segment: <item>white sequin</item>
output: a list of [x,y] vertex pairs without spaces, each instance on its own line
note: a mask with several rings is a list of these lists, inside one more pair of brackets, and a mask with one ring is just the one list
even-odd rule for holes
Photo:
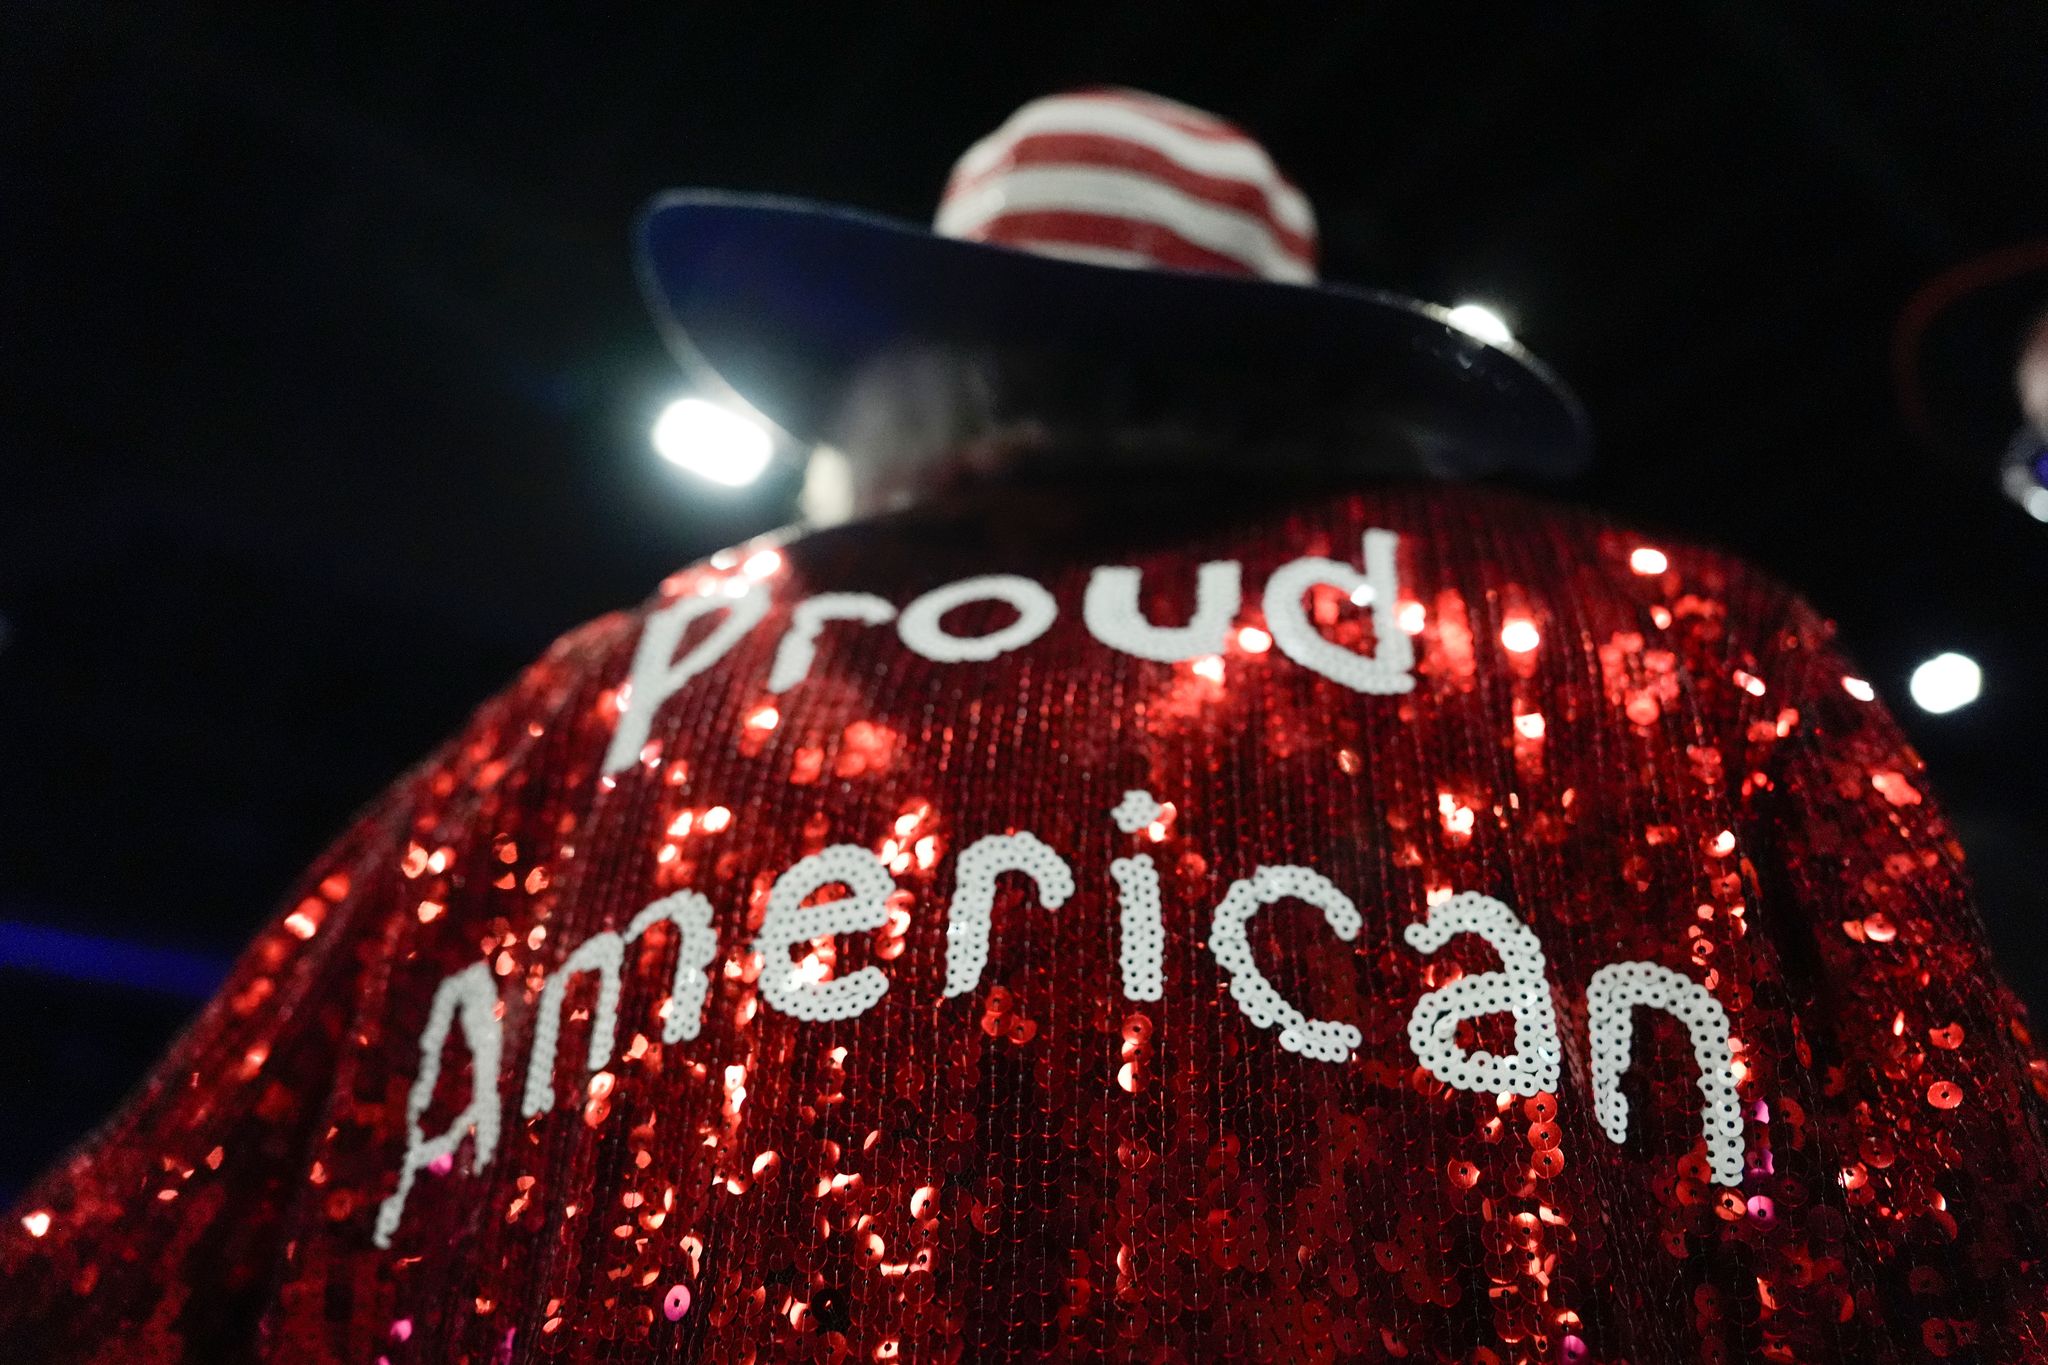
[[[1426,922],[1408,924],[1403,936],[1414,949],[1430,955],[1456,935],[1471,933],[1483,938],[1501,958],[1501,969],[1465,975],[1419,998],[1408,1023],[1409,1044],[1418,1062],[1441,1082],[1463,1090],[1527,1096],[1556,1091],[1560,1085],[1561,1049],[1543,950],[1537,936],[1500,901],[1471,891],[1450,897],[1429,908]],[[1456,1037],[1460,1022],[1501,1013],[1511,1014],[1515,1022],[1515,1052],[1505,1057],[1462,1048]]]
[[1703,1098],[1701,1118],[1712,1178],[1723,1186],[1739,1186],[1743,1176],[1744,1136],[1730,1041],[1730,1025],[1725,1010],[1705,987],[1678,972],[1651,962],[1634,961],[1604,965],[1594,973],[1588,986],[1587,1003],[1596,1116],[1609,1139],[1618,1144],[1628,1139],[1629,1105],[1619,1081],[1630,1065],[1635,1007],[1659,1008],[1680,1020],[1687,1030],[1699,1072],[1698,1086]]
[[837,620],[849,620],[872,626],[886,622],[895,617],[895,609],[889,602],[875,595],[863,593],[826,593],[806,599],[794,607],[790,622],[778,646],[767,684],[770,693],[782,693],[804,680],[813,662],[817,639],[825,624]]
[[599,975],[598,997],[592,1013],[586,1057],[587,1071],[592,1074],[609,1064],[616,1044],[617,1018],[625,944],[636,941],[656,923],[667,921],[675,927],[677,958],[664,1027],[664,1042],[674,1043],[697,1037],[709,985],[708,967],[718,952],[711,903],[698,893],[681,891],[653,902],[634,917],[624,935],[606,931],[583,941],[558,967],[543,989],[522,1100],[522,1114],[528,1119],[551,1109],[555,1101],[553,1086],[566,989],[578,973],[595,972]]
[[679,891],[650,904],[635,917],[625,935],[627,942],[638,940],[651,926],[664,920],[675,926],[677,957],[662,1039],[670,1044],[697,1038],[710,985],[709,968],[718,952],[711,902],[696,892]]
[[[888,921],[887,900],[897,887],[888,870],[873,852],[859,845],[838,844],[799,860],[780,876],[770,890],[767,909],[753,948],[763,959],[759,985],[763,998],[778,1011],[809,1022],[854,1018],[873,1006],[888,991],[888,980],[878,968],[869,966],[825,982],[805,981],[801,967],[790,959],[790,949],[820,938],[881,928]],[[816,891],[841,883],[852,893],[849,897],[805,907],[802,902]]]
[[1258,967],[1247,938],[1246,923],[1262,906],[1286,899],[1300,899],[1322,910],[1330,929],[1343,941],[1355,940],[1363,921],[1352,900],[1319,873],[1300,866],[1259,867],[1252,878],[1234,882],[1214,912],[1209,940],[1211,952],[1230,977],[1229,990],[1246,1016],[1261,1027],[1279,1026],[1281,1047],[1318,1061],[1345,1062],[1364,1039],[1361,1030],[1352,1024],[1309,1018],[1278,994]]
[[615,1042],[623,943],[619,933],[606,931],[584,940],[560,965],[546,982],[540,1001],[522,1101],[522,1114],[529,1119],[552,1109],[555,1100],[553,1081],[567,985],[578,974],[593,972],[599,976],[598,998],[591,1014],[586,1055],[587,1072],[594,1073],[609,1064]]
[[1163,997],[1163,902],[1159,876],[1151,856],[1142,853],[1113,861],[1110,869],[1117,887],[1120,912],[1120,943],[1119,960],[1124,995],[1129,1000],[1157,1001]]
[[[637,646],[624,704],[605,756],[602,773],[613,774],[634,765],[651,735],[652,721],[662,705],[696,677],[722,659],[768,612],[771,601],[766,586],[750,583],[737,596],[707,595],[685,597],[648,616]],[[675,653],[688,627],[700,616],[723,610],[725,618],[679,660]]]
[[1071,870],[1056,852],[1030,832],[984,836],[961,852],[957,861],[955,894],[948,916],[945,996],[950,997],[968,993],[979,987],[988,957],[994,900],[999,875],[1009,870],[1026,874],[1035,882],[1041,903],[1052,911],[1064,906],[1076,889]]
[[[470,1171],[480,1171],[491,1163],[498,1140],[501,1119],[498,1080],[502,1040],[495,983],[487,964],[479,962],[444,979],[437,987],[419,1043],[420,1066],[407,1103],[407,1143],[395,1192],[381,1204],[374,1224],[373,1243],[380,1249],[389,1247],[402,1219],[404,1208],[419,1171],[442,1159],[454,1157],[465,1135],[475,1134]],[[431,1103],[440,1078],[443,1050],[452,1025],[458,1017],[471,1060],[471,1096],[468,1104],[443,1133],[431,1139],[424,1136],[419,1122]]]
[[1142,572],[1133,567],[1105,566],[1094,569],[1084,595],[1083,610],[1085,625],[1099,642],[1137,657],[1162,662],[1177,662],[1222,652],[1229,627],[1241,608],[1241,566],[1233,560],[1202,563],[1197,572],[1196,607],[1187,625],[1176,627],[1157,626],[1147,619],[1138,603]]
[[[985,662],[1031,643],[1048,630],[1057,618],[1057,604],[1051,594],[1035,581],[1017,575],[986,575],[953,582],[921,595],[904,609],[897,621],[899,636],[912,651],[935,662]],[[941,617],[961,606],[986,599],[1007,603],[1017,611],[1019,619],[987,635],[967,637],[953,635],[941,626]]]
[[[1263,597],[1267,627],[1281,651],[1301,666],[1364,693],[1384,695],[1410,692],[1414,687],[1412,640],[1397,622],[1398,577],[1396,562],[1397,534],[1370,528],[1363,536],[1364,574],[1346,563],[1307,556],[1282,565],[1269,577]],[[1369,606],[1375,637],[1374,653],[1365,656],[1327,640],[1309,618],[1303,604],[1304,595],[1317,584],[1329,584]]]
[[1141,790],[1130,790],[1125,792],[1121,801],[1111,812],[1111,816],[1117,827],[1126,834],[1134,834],[1156,821],[1162,813],[1162,808],[1149,792]]

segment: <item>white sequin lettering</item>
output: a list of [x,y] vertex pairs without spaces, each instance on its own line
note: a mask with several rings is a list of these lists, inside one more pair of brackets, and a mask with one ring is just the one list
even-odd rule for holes
[[1285,899],[1300,899],[1322,910],[1330,929],[1344,942],[1355,940],[1363,921],[1354,904],[1340,889],[1312,869],[1296,866],[1259,867],[1252,878],[1236,881],[1213,913],[1210,950],[1230,977],[1229,990],[1247,1017],[1263,1028],[1279,1026],[1281,1047],[1314,1060],[1341,1063],[1362,1043],[1363,1034],[1356,1025],[1310,1018],[1278,994],[1255,962],[1246,933],[1246,923],[1263,906]]
[[[1366,571],[1362,574],[1347,563],[1312,557],[1293,560],[1274,571],[1263,594],[1268,629],[1282,653],[1302,666],[1363,693],[1384,695],[1410,692],[1414,687],[1412,642],[1397,622],[1398,575],[1396,566],[1397,534],[1375,529],[1364,532],[1363,549]],[[1319,583],[1335,586],[1369,608],[1375,637],[1374,652],[1368,656],[1340,646],[1322,636],[1302,606],[1304,594]]]
[[[919,655],[937,662],[978,662],[990,660],[1034,642],[1051,627],[1057,616],[1057,605],[1051,594],[1035,581],[1015,575],[988,575],[963,580],[926,592],[905,608],[898,620],[898,633],[906,645]],[[1018,620],[987,635],[966,637],[953,635],[942,627],[940,618],[960,606],[983,600],[1003,601],[1018,611]]]
[[1699,1075],[1697,1084],[1703,1098],[1701,1118],[1713,1180],[1725,1186],[1740,1185],[1743,1174],[1743,1127],[1733,1068],[1730,1025],[1725,1010],[1705,987],[1678,972],[1651,962],[1625,962],[1603,965],[1590,980],[1587,999],[1596,1116],[1608,1138],[1618,1144],[1627,1140],[1630,1107],[1619,1082],[1631,1063],[1634,1008],[1658,1008],[1680,1020],[1687,1029]]
[[[737,597],[697,596],[683,598],[648,617],[637,647],[624,704],[601,768],[608,775],[633,766],[650,737],[653,720],[660,707],[693,679],[719,661],[766,615],[770,605],[768,590],[756,584]],[[678,660],[675,653],[689,625],[699,617],[721,609],[728,614],[698,643]]]
[[[766,913],[754,946],[764,961],[758,985],[765,1000],[778,1011],[811,1022],[857,1017],[875,1004],[888,990],[888,979],[873,965],[829,981],[808,980],[803,967],[790,959],[790,949],[819,938],[876,929],[887,923],[887,899],[897,888],[886,867],[872,851],[857,845],[839,844],[803,858],[782,874],[771,888]],[[843,884],[853,893],[847,898],[806,907],[801,903],[810,895],[833,884]]]
[[[487,964],[480,962],[444,979],[437,988],[420,1041],[420,1069],[410,1090],[407,1107],[407,1144],[400,1168],[396,1191],[381,1204],[374,1223],[373,1243],[381,1249],[389,1247],[402,1219],[406,1203],[419,1171],[445,1158],[452,1160],[464,1137],[475,1134],[471,1171],[480,1171],[490,1164],[497,1144],[501,1119],[498,1083],[502,1035],[495,984]],[[441,1075],[443,1049],[452,1026],[458,1017],[471,1060],[471,1096],[468,1104],[443,1133],[431,1139],[424,1136],[419,1122],[431,1103]]]
[[[1474,892],[1456,894],[1430,908],[1426,922],[1409,924],[1403,934],[1410,947],[1430,955],[1456,935],[1471,933],[1484,939],[1502,958],[1500,970],[1468,974],[1420,997],[1409,1019],[1408,1036],[1415,1058],[1438,1080],[1459,1089],[1530,1096],[1556,1090],[1560,1083],[1561,1050],[1542,948],[1537,936],[1502,902]],[[1515,1022],[1515,1053],[1503,1057],[1463,1048],[1455,1039],[1460,1022],[1500,1013],[1512,1014]]]
[[1137,657],[1162,662],[1177,662],[1222,652],[1229,626],[1241,607],[1240,565],[1233,560],[1203,563],[1197,572],[1196,607],[1187,625],[1176,627],[1154,625],[1139,608],[1140,570],[1129,567],[1101,567],[1094,569],[1084,595],[1083,612],[1086,627],[1099,642]]
[[961,852],[957,861],[957,885],[947,924],[946,997],[972,992],[979,986],[988,956],[997,879],[1003,871],[1023,872],[1035,882],[1043,906],[1054,911],[1065,905],[1076,889],[1071,871],[1058,854],[1028,831],[1013,834],[985,836]]

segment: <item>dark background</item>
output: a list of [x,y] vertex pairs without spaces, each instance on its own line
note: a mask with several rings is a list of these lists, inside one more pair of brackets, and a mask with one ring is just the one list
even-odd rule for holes
[[[2007,394],[2018,296],[1976,297],[1940,311],[1911,374],[1932,395],[1934,441],[1905,421],[1891,355],[1902,310],[1941,271],[2048,231],[2048,7],[1680,3],[1568,12],[1549,6],[1235,6],[1211,20],[1188,8],[628,6],[599,26],[427,6],[361,6],[349,17],[14,2],[0,31],[0,1096],[0,1199],[86,1129],[142,1072],[297,871],[366,800],[566,627],[644,596],[669,569],[788,517],[788,479],[729,494],[657,461],[647,426],[683,382],[642,315],[625,249],[628,220],[651,192],[676,183],[785,191],[924,219],[954,155],[1031,95],[1101,80],[1149,87],[1240,119],[1264,140],[1319,207],[1328,276],[1444,300],[1489,299],[1584,396],[1600,433],[1599,464],[1578,495],[1657,531],[1721,542],[1793,581],[1832,616],[1928,758],[1971,851],[2005,967],[2039,1008],[2048,1004],[2048,937],[2039,924],[2048,846],[2048,533],[1994,491],[1996,453],[2018,419]],[[1947,718],[1918,714],[1904,695],[1912,663],[1948,648],[1983,661],[1984,700]]]

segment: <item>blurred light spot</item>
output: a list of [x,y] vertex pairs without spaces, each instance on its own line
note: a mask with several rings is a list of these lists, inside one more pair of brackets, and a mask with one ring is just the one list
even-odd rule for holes
[[1494,344],[1503,344],[1512,340],[1512,331],[1503,317],[1491,308],[1475,302],[1464,302],[1449,310],[1447,321],[1461,330],[1484,341]]
[[1439,792],[1439,814],[1446,832],[1454,836],[1469,836],[1473,830],[1476,817],[1473,809],[1459,801],[1453,793]]
[[1931,714],[1946,714],[1969,704],[1980,697],[1982,686],[1982,671],[1976,661],[1960,653],[1946,652],[1922,662],[1912,673],[1909,683],[1910,695],[1917,705]]
[[1630,566],[1637,573],[1643,575],[1657,575],[1666,572],[1669,566],[1668,558],[1663,552],[1652,547],[1644,546],[1634,550],[1630,557]]
[[1519,654],[1529,653],[1539,647],[1541,641],[1540,632],[1532,621],[1517,618],[1509,621],[1504,625],[1500,636],[1503,647],[1512,653]]
[[767,468],[774,445],[768,431],[756,420],[701,398],[683,398],[670,403],[657,419],[651,437],[654,448],[664,458],[711,482],[738,488],[755,482]]
[[[2025,495],[2022,504],[2026,512],[2038,521],[2048,523],[2048,488],[2037,488],[2028,491]],[[4,642],[4,634],[0,634],[0,642]]]
[[1214,683],[1221,683],[1225,675],[1224,664],[1220,656],[1210,655],[1197,659],[1192,665],[1192,672]]
[[1842,680],[1842,688],[1854,699],[1867,702],[1874,699],[1875,691],[1871,684],[1860,678],[1845,676]]
[[1239,645],[1246,653],[1263,653],[1269,650],[1273,642],[1271,635],[1259,628],[1247,626],[1239,630],[1237,638]]

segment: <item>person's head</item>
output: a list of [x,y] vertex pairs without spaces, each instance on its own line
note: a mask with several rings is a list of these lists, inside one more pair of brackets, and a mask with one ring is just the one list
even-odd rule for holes
[[834,451],[816,462],[817,483],[837,483],[841,515],[942,498],[956,488],[1016,483],[1040,475],[1191,479],[1224,466],[1277,478],[1333,474],[1471,475],[1512,468],[1555,477],[1581,467],[1588,443],[1584,411],[1548,370],[1508,338],[1467,332],[1452,312],[1400,295],[1321,282],[1314,210],[1253,136],[1228,120],[1162,97],[1123,89],[1083,89],[1030,101],[958,159],[929,229],[832,206],[703,190],[661,196],[642,219],[643,277],[680,352],[786,431]]
[[1142,352],[1113,355],[1037,351],[991,344],[978,347],[904,346],[883,354],[860,373],[831,423],[820,477],[842,480],[853,515],[1051,481],[1108,483],[1187,482],[1228,475],[1249,485],[1406,476],[1439,477],[1462,473],[1460,452],[1430,440],[1351,375],[1306,364],[1204,363]]

